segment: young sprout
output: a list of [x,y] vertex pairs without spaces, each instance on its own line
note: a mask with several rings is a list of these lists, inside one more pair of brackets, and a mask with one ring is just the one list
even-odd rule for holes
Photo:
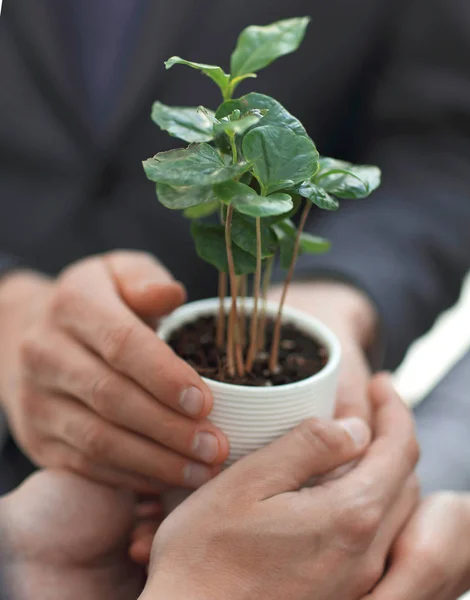
[[[202,107],[169,107],[157,101],[153,106],[152,119],[162,130],[188,143],[187,147],[160,153],[143,162],[147,177],[155,183],[158,199],[167,208],[180,211],[191,220],[191,231],[198,255],[219,270],[219,312],[217,318],[216,345],[221,352],[225,348],[227,374],[232,378],[251,372],[260,350],[265,350],[266,318],[266,302],[272,270],[278,256],[281,268],[287,270],[270,350],[269,369],[275,373],[278,368],[283,308],[298,256],[303,253],[317,254],[329,250],[329,241],[311,235],[305,231],[312,204],[324,210],[336,210],[339,206],[338,199],[361,198],[368,196],[380,183],[380,172],[376,167],[355,165],[334,159],[321,157],[301,122],[272,97],[253,92],[239,98],[233,99],[234,91],[243,80],[257,77],[256,73],[280,57],[295,51],[304,38],[309,17],[283,20],[267,26],[250,26],[241,33],[231,59],[230,73],[226,73],[220,66],[193,62],[174,56],[165,63],[168,69],[178,64],[196,69],[213,80],[220,89],[223,101],[215,111]],[[245,301],[248,275],[253,277],[253,304],[249,332],[245,331]],[[230,283],[231,304],[227,325],[224,303]],[[302,208],[298,228],[290,219]]]

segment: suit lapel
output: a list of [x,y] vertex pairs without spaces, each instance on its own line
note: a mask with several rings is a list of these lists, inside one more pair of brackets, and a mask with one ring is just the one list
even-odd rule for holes
[[93,143],[93,134],[90,123],[84,112],[84,103],[80,101],[82,97],[83,91],[79,77],[71,69],[64,50],[66,44],[58,33],[59,24],[54,17],[54,2],[50,0],[9,0],[8,8],[9,20],[20,41],[19,45],[22,49],[25,62],[31,67],[31,71],[43,94],[47,96],[56,113],[63,119],[67,127],[71,130],[81,143],[88,146]]
[[156,86],[159,80],[166,76],[163,62],[173,53],[178,46],[178,41],[184,40],[194,22],[191,13],[201,9],[201,5],[205,5],[205,0],[145,0],[144,14],[135,50],[129,61],[128,65],[112,116],[108,138],[111,150],[132,123],[133,117],[153,100]]
[[[122,82],[114,104],[110,109],[110,119],[106,141],[106,148],[100,148],[110,154],[132,124],[134,115],[150,103],[159,80],[165,77],[164,61],[176,52],[184,54],[185,41],[194,25],[196,12],[208,10],[212,0],[144,0],[142,21],[134,50],[128,60]],[[55,112],[61,116],[68,127],[85,147],[93,146],[98,150],[98,140],[86,115],[87,104],[80,101],[83,92],[81,79],[72,71],[64,51],[64,44],[58,35],[53,11],[55,0],[8,0],[9,18],[20,40],[25,58],[43,93],[47,95]]]

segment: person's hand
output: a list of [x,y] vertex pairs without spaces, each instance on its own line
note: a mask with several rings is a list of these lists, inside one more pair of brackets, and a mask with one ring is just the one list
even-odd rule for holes
[[[380,377],[373,384],[371,390],[374,407],[374,439],[368,447],[370,434],[364,421],[356,419],[345,422],[308,421],[273,444],[241,460],[191,496],[166,519],[158,530],[153,547],[149,579],[141,600],[159,598],[193,600],[201,598],[223,600],[312,600],[333,599],[356,600],[372,589],[382,575],[389,547],[417,505],[417,491],[410,478],[418,457],[411,415],[398,397],[390,392],[388,378]],[[314,476],[322,475],[362,455],[359,465],[341,478],[310,488],[299,489]]]
[[2,545],[2,572],[15,600],[102,600],[109,598],[115,600],[136,600],[145,583],[145,572],[128,558],[127,549],[135,513],[134,499],[130,492],[115,489],[91,481],[78,475],[61,471],[41,471],[31,477],[15,491],[0,500],[0,537]]
[[[312,281],[310,282],[295,282],[290,285],[286,301],[288,305],[303,311],[319,319],[337,335],[342,347],[342,361],[338,392],[336,416],[341,417],[355,416],[369,420],[371,415],[370,406],[368,399],[367,390],[371,375],[366,352],[375,339],[378,319],[375,309],[364,293],[350,285],[334,281]],[[270,290],[269,299],[275,301],[279,300],[282,290],[280,286],[275,286]]]
[[156,319],[168,313],[184,301],[185,291],[158,262],[147,254],[132,252],[116,252],[79,261],[53,281],[27,273],[12,274],[0,282],[0,393],[14,436],[29,457],[39,466],[67,468],[97,480],[147,493],[159,491],[161,480],[171,485],[196,488],[214,475],[228,454],[228,441],[206,418],[212,407],[211,393],[198,374],[157,337],[153,328]]
[[448,492],[431,496],[423,502],[395,544],[390,561],[390,569],[376,589],[363,600],[455,600],[470,589],[470,495],[460,495]]

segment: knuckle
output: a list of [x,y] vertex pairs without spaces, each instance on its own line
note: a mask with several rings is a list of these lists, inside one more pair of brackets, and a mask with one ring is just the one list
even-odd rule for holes
[[134,324],[121,324],[109,330],[104,334],[103,345],[103,354],[108,363],[114,366],[120,366],[122,359],[124,353],[129,341],[134,336],[136,325]]
[[77,447],[81,449],[85,456],[93,460],[101,458],[107,455],[108,447],[108,441],[106,435],[105,429],[100,423],[93,420],[85,424],[80,427],[72,426],[69,427],[69,432],[73,441]]
[[20,344],[19,353],[21,364],[30,372],[36,372],[42,368],[47,360],[47,352],[39,336],[38,336],[33,332],[24,337]]
[[[199,430],[192,422],[186,422],[184,418],[177,416],[167,415],[160,418],[161,427],[159,433],[159,442],[165,446],[171,448],[180,449],[185,452],[192,452],[194,441]],[[207,431],[206,427],[200,431]]]
[[120,387],[116,379],[113,375],[107,374],[97,379],[93,385],[91,391],[91,396],[90,400],[92,408],[99,414],[105,418],[112,419],[115,417],[117,403],[117,398],[119,394]]
[[341,524],[342,536],[347,547],[354,552],[358,551],[362,552],[369,548],[376,535],[381,522],[381,510],[377,507],[366,503],[358,502],[354,506],[349,508],[343,515]]
[[69,468],[74,471],[85,476],[89,476],[92,472],[90,460],[83,454],[78,452],[76,453],[71,453],[67,460]]
[[59,283],[56,289],[56,291],[51,301],[50,309],[53,317],[60,317],[69,312],[71,306],[74,306],[81,298],[82,293],[79,287],[75,284],[71,278],[64,278]]
[[22,414],[27,417],[31,417],[35,415],[37,411],[39,403],[39,399],[33,391],[28,387],[21,387],[18,397],[18,402],[21,409]]

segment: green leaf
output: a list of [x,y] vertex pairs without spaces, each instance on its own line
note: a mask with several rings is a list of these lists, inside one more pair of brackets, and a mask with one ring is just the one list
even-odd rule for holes
[[162,205],[169,209],[176,210],[190,209],[194,207],[206,206],[218,201],[213,191],[212,186],[194,186],[174,187],[166,184],[158,183],[156,187],[157,195],[158,199]]
[[249,26],[239,36],[236,48],[231,57],[231,73],[234,78],[244,74],[256,72],[271,64],[274,60],[297,50],[305,35],[306,29],[310,21],[309,17],[287,19],[264,26]]
[[[272,229],[277,238],[280,249],[280,260],[281,268],[286,269],[290,267],[293,258],[297,233],[297,229],[295,225],[289,218],[272,226]],[[299,256],[306,253],[311,254],[322,254],[328,252],[331,246],[330,242],[324,238],[319,237],[303,232],[301,235],[299,249]]]
[[[205,261],[211,264],[220,272],[228,272],[228,266],[225,242],[225,231],[224,226],[218,225],[211,225],[194,221],[191,224],[191,232],[194,239],[198,256]],[[232,244],[232,250],[235,266],[235,270],[237,275],[254,273],[256,269],[256,258],[249,253],[244,251],[235,244]]]
[[299,194],[302,197],[310,201],[317,206],[322,209],[333,211],[337,210],[339,207],[339,202],[325,190],[321,187],[314,184],[311,180],[307,180],[294,188],[295,192]]
[[209,77],[217,84],[225,98],[229,89],[230,79],[230,75],[226,74],[220,66],[204,64],[185,60],[178,56],[174,56],[165,62],[166,69],[170,69],[177,64],[185,65],[200,71],[204,74]]
[[279,240],[286,236],[291,237],[289,238],[295,239],[297,233],[297,229],[295,225],[291,219],[286,218],[275,226],[274,229]]
[[205,143],[190,146],[186,149],[178,149],[160,153],[142,163],[147,176],[152,181],[180,187],[185,186],[205,186],[223,182],[239,176],[251,167],[246,163],[240,163],[233,165],[226,165],[221,157],[213,147]]
[[280,252],[280,262],[281,268],[286,269],[290,267],[294,254],[296,230],[295,225],[289,220],[287,219],[272,226],[271,228],[277,239]]
[[[233,216],[232,225],[232,240],[238,247],[256,257],[257,253],[256,224],[255,219],[247,217],[241,214],[235,212]],[[263,259],[274,255],[277,249],[277,239],[272,229],[263,225],[263,221],[261,221],[261,255]]]
[[250,171],[248,171],[242,175],[240,179],[240,182],[243,183],[248,186],[252,183],[253,177],[253,176]]
[[238,86],[243,81],[248,78],[257,78],[257,75],[254,73],[247,73],[243,75],[242,75],[232,78],[230,84],[229,88],[230,92],[229,96],[232,96],[235,90]]
[[260,126],[272,125],[278,127],[286,127],[292,130],[296,134],[309,137],[306,130],[298,119],[288,112],[286,108],[272,97],[258,93],[251,93],[244,96],[239,99],[227,101],[221,104],[216,112],[216,117],[220,119],[227,116],[237,109],[243,114],[254,109],[269,111],[257,125]]
[[183,214],[186,218],[191,219],[198,219],[210,216],[219,210],[220,206],[220,202],[217,200],[213,202],[209,202],[197,205],[186,209]]
[[283,180],[272,186],[271,185],[270,190],[271,194],[280,190],[285,190],[290,189],[294,185],[294,181],[290,180]]
[[195,108],[189,107],[169,107],[159,102],[155,102],[152,109],[152,119],[162,130],[166,131],[172,136],[190,143],[197,142],[207,142],[213,140],[213,125],[209,119]]
[[314,183],[328,192],[339,198],[350,199],[358,199],[367,197],[376,189],[380,186],[381,180],[381,171],[377,167],[368,165],[355,165],[351,163],[326,157],[320,158],[320,169],[313,179]]
[[292,209],[288,212],[283,214],[263,219],[263,223],[267,226],[271,226],[287,219],[291,219],[292,217],[296,215],[303,202],[299,195],[293,195],[292,198],[293,205]]
[[302,232],[300,239],[300,246],[301,254],[305,253],[310,254],[323,254],[327,252],[331,249],[331,242],[327,239],[309,234],[310,233]]
[[243,113],[248,111],[242,110],[243,108],[241,103],[241,99],[230,99],[232,100],[227,100],[222,103],[218,108],[215,114],[215,117],[220,120],[223,118],[228,117],[232,114],[237,110],[241,110],[239,111]]
[[317,171],[318,163],[318,153],[312,141],[307,137],[296,135],[292,130],[282,127],[265,126],[257,127],[246,134],[243,140],[243,151],[245,158],[253,164],[253,170],[255,175],[264,189],[268,193],[272,190],[281,189],[289,181],[299,183],[311,177]]
[[252,110],[237,119],[230,119],[230,116],[235,113],[232,113],[226,117],[222,118],[219,123],[218,123],[213,126],[214,134],[219,135],[223,133],[240,135],[244,133],[253,126],[257,124],[264,116],[266,114],[264,111]]
[[197,107],[197,112],[203,115],[206,119],[212,123],[212,125],[219,123],[218,119],[215,117],[215,113],[212,111],[201,105]]
[[214,192],[219,199],[226,204],[231,204],[235,210],[245,215],[253,217],[270,217],[284,214],[290,211],[293,207],[293,203],[291,197],[286,194],[275,194],[264,197],[257,194],[255,190],[242,183],[233,181],[230,181],[214,186]]

